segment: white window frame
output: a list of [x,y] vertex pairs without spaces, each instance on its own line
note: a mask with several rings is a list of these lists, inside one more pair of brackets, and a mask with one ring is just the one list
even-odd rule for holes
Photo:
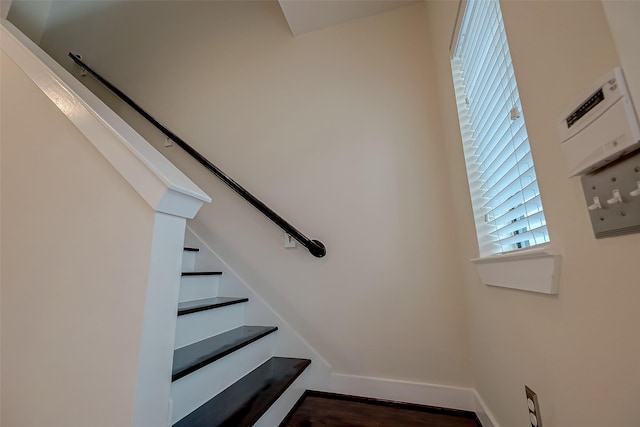
[[[550,242],[534,169],[512,64],[498,0],[461,1],[450,47],[454,82],[461,130],[479,248],[481,257],[470,261],[475,263],[482,280],[486,284],[552,294],[558,293],[560,255],[551,249]],[[483,101],[489,97],[484,94],[502,93],[508,100],[498,109],[501,121],[471,112],[473,108],[484,111],[480,100],[472,107],[464,82],[462,71],[458,66],[462,61],[456,57],[457,50],[466,40],[460,39],[468,4],[474,2],[472,12],[480,11],[497,17],[499,24],[492,23],[495,32],[477,31],[477,35],[493,34],[494,46],[500,46],[498,58],[488,64],[497,66],[491,68],[486,66],[485,58],[474,58],[472,52],[464,59],[485,65],[471,76],[477,83],[477,76],[485,74],[504,90],[486,90],[482,95],[472,94]],[[487,121],[498,124],[520,139],[514,144],[510,138],[485,139],[478,144],[474,139],[476,132],[472,124],[472,116],[480,123]],[[502,153],[505,146],[504,157],[498,158],[499,154],[492,154],[494,162],[488,165],[477,161],[480,151],[487,152],[487,145],[482,148],[483,141],[495,145],[503,143],[496,152]],[[501,181],[498,188],[506,188],[507,183],[519,183],[518,193],[503,196],[499,190],[491,194],[489,190],[497,185],[498,179],[479,181],[489,176],[498,176]],[[534,242],[529,249],[517,248],[527,244],[517,242],[525,234]],[[523,184],[522,175],[523,171],[535,180]],[[527,203],[531,201],[540,204],[539,209],[531,209]],[[508,217],[517,212],[517,218],[510,221]],[[517,176],[515,180],[507,179],[507,175]],[[535,191],[531,191],[530,182],[534,182]],[[499,74],[508,78],[504,79],[494,77]],[[501,161],[509,155],[509,161]],[[519,221],[527,227],[519,227]],[[536,219],[536,224],[528,219]],[[474,37],[472,29],[469,34]],[[529,193],[524,195],[523,189]]]

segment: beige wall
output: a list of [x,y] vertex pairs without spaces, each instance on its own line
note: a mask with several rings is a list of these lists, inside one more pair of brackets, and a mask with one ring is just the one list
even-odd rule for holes
[[[468,260],[478,255],[472,218],[448,62],[448,49],[457,2],[431,2],[426,15],[420,4],[292,39],[277,5],[267,2],[188,2],[178,8],[174,2],[134,2],[116,7],[95,1],[88,9],[75,1],[54,6],[42,44],[67,66],[66,50],[77,51],[164,122],[302,230],[328,244],[328,257],[317,261],[302,250],[283,250],[279,231],[174,148],[164,152],[215,199],[192,226],[341,372],[464,385],[471,383],[466,354],[473,360],[474,384],[502,427],[527,425],[524,383],[538,392],[545,427],[636,426],[635,399],[640,382],[639,312],[634,306],[640,295],[636,267],[640,235],[594,240],[579,181],[567,178],[555,126],[557,116],[582,88],[619,62],[600,2],[504,2],[504,16],[553,244],[564,252],[559,296],[549,296],[482,286]],[[163,139],[145,130],[159,146]],[[465,346],[467,325],[471,352]]]
[[0,16],[4,19],[6,19],[12,3],[12,0],[0,0]]
[[[303,249],[285,250],[281,231],[177,149],[161,150],[215,200],[211,206],[203,207],[192,227],[331,363],[336,372],[465,386],[470,384],[464,302],[454,240],[444,154],[425,9],[423,3],[293,38],[276,2],[122,2],[94,13],[72,2],[53,5],[49,29],[43,35],[43,47],[67,66],[66,50],[79,51],[92,65],[228,173],[305,233],[324,242],[328,248],[327,258],[315,259]],[[162,145],[162,137],[143,131],[155,145]],[[71,10],[84,20],[69,18]]]
[[65,117],[3,52],[1,89],[2,151],[1,177],[2,211],[1,297],[2,329],[2,425],[9,427],[127,426],[131,424],[147,276],[154,214],[149,207]]
[[640,1],[632,0],[628,1],[616,0],[607,0],[602,3],[614,38],[618,54],[626,76],[630,92],[636,108],[636,112],[640,118],[640,57],[638,45],[638,40],[640,40],[640,8]]
[[2,5],[3,10],[8,13],[4,16],[20,29],[26,35],[35,42],[39,43],[46,25],[53,0],[13,0]]
[[[2,368],[1,370],[2,362],[2,265],[1,261],[2,257],[2,175],[1,171],[2,159],[1,160],[2,145],[1,130],[0,133],[0,414],[2,413]],[[2,68],[0,63],[0,82],[2,78]],[[5,10],[0,10],[3,14],[2,17],[5,18],[6,17]],[[0,99],[2,96],[2,86],[0,83]],[[0,415],[0,424],[1,426],[2,421]],[[1,116],[1,108],[0,110],[0,118]],[[1,2],[0,6],[2,6]]]
[[637,427],[637,391],[640,386],[640,335],[637,330],[640,318],[637,302],[640,298],[640,281],[637,271],[640,235],[597,240],[593,236],[579,180],[567,178],[556,130],[556,121],[563,108],[587,85],[619,62],[601,3],[588,1],[560,2],[509,1],[502,4],[502,8],[552,241],[564,254],[559,296],[548,296],[481,285],[469,259],[477,256],[477,245],[471,241],[474,231],[451,80],[448,48],[456,13],[456,2],[431,2],[429,6],[432,40],[438,75],[442,114],[456,216],[459,226],[460,265],[464,272],[469,305],[469,327],[475,386],[503,427],[528,425],[524,388],[525,383],[538,393],[545,427]]

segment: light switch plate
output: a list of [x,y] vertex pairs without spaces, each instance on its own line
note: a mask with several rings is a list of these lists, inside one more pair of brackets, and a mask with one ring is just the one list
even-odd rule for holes
[[[581,180],[587,206],[594,204],[594,198],[598,197],[601,208],[589,210],[590,217],[595,237],[600,238],[610,237],[640,232],[640,195],[634,196],[640,180],[640,149],[597,171],[583,176]],[[621,202],[617,200],[616,193],[620,196]]]

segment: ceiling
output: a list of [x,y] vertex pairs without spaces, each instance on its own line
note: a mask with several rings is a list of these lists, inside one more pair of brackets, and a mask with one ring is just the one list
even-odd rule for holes
[[419,1],[395,0],[278,0],[294,37],[295,36],[355,19],[376,14],[393,9],[416,3]]

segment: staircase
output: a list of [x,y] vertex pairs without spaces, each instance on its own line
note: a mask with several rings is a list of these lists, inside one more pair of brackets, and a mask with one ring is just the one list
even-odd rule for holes
[[[173,361],[171,395],[173,404],[172,423],[175,427],[254,426],[274,427],[279,424],[291,408],[290,402],[297,400],[298,389],[289,388],[311,363],[309,359],[274,357],[276,326],[263,326],[245,325],[245,307],[249,298],[218,295],[220,281],[224,279],[223,274],[217,271],[195,272],[196,258],[199,252],[199,248],[185,247],[183,254],[183,270],[180,287]],[[295,396],[282,396],[288,393]]]
[[[139,274],[122,287],[123,296],[101,302],[101,310],[87,315],[95,322],[113,323],[112,313],[123,307],[116,302],[135,297],[136,324],[129,325],[140,334],[129,334],[131,348],[122,358],[120,366],[137,368],[133,380],[129,371],[107,367],[105,372],[111,377],[110,388],[83,374],[65,352],[54,353],[74,384],[81,384],[85,392],[57,400],[63,404],[47,414],[51,425],[91,425],[80,417],[95,417],[95,408],[113,413],[114,408],[132,409],[113,425],[150,426],[246,426],[273,427],[279,425],[310,384],[321,389],[329,377],[331,366],[197,236],[184,226],[210,198],[83,85],[10,23],[1,22],[1,48],[16,66],[11,75],[19,83],[28,78],[46,98],[37,94],[30,99],[40,110],[51,109],[50,100],[63,115],[51,114],[66,126],[75,125],[73,150],[89,141],[114,169],[104,176],[111,179],[115,170],[134,190],[117,209],[135,214],[142,224],[154,224],[139,233],[148,254],[147,274]],[[106,228],[89,235],[74,227],[74,237],[88,245],[96,234],[115,247],[119,237]],[[13,425],[23,425],[26,414],[14,407],[9,415],[2,414]],[[86,297],[86,277],[65,284],[65,289],[80,289]],[[60,396],[59,391],[32,380],[33,385],[42,388],[41,395]],[[121,278],[121,265],[105,262],[114,277]],[[184,237],[199,241],[196,248],[181,249]],[[103,204],[90,205],[90,215],[104,215]],[[32,143],[29,136],[20,134],[14,145]],[[129,201],[138,196],[152,209]],[[109,357],[110,353],[92,350],[95,357]],[[63,194],[76,194],[69,181]],[[183,259],[182,277],[178,285],[181,254]],[[40,420],[41,411],[36,411],[29,419]],[[81,323],[73,331],[85,332],[86,326]],[[70,331],[57,328],[61,339]],[[76,298],[63,307],[76,308]],[[45,217],[53,227],[60,223]],[[93,263],[95,256],[89,254],[85,258]],[[311,242],[310,247],[321,248],[319,243]],[[75,214],[73,206],[69,205],[69,215]],[[39,420],[28,425],[41,425]],[[93,159],[102,167],[101,159]],[[147,290],[142,299],[141,289]],[[304,357],[295,359],[281,356]]]

